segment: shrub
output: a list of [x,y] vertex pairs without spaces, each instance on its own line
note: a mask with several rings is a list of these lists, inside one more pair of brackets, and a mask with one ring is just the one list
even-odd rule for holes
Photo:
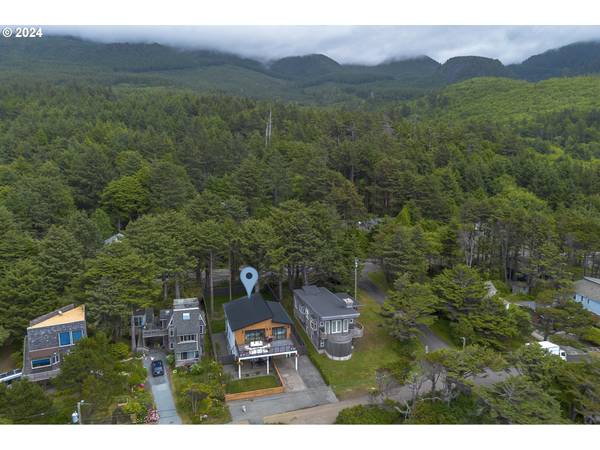
[[393,404],[389,404],[384,406],[374,405],[360,405],[350,408],[343,409],[338,415],[335,424],[394,424],[401,423],[402,417],[400,413],[395,408]]
[[586,341],[594,345],[600,346],[600,329],[595,327],[586,327],[588,328],[584,329],[581,335],[581,338]]
[[122,360],[127,359],[130,355],[130,349],[128,345],[122,342],[118,342],[118,343],[112,345],[111,352],[117,360]]
[[172,354],[168,354],[166,357],[166,361],[169,367],[172,369],[175,367],[175,356]]
[[146,406],[136,401],[130,401],[122,407],[123,411],[127,414],[135,414],[137,423],[143,423],[147,415],[147,411]]

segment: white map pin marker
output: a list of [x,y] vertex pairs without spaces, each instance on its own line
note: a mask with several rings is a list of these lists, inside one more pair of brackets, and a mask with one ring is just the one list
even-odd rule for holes
[[241,270],[240,274],[240,278],[247,292],[248,298],[250,298],[254,288],[258,280],[258,273],[256,269],[252,267],[246,267]]

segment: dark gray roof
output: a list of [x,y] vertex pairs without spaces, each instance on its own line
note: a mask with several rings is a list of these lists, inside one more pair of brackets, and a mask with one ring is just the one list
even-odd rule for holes
[[[199,308],[198,300],[195,298],[193,299],[174,299],[174,308],[172,312],[172,322],[178,336],[186,334],[198,334],[200,325],[205,325],[205,320]],[[184,318],[189,315],[188,319]]]
[[575,282],[574,285],[575,293],[586,297],[592,300],[600,301],[600,279],[596,278],[588,277],[584,277],[584,278]]
[[[315,312],[320,318],[343,317],[357,317],[360,315],[355,306],[357,306],[355,300],[346,293],[333,293],[326,288],[312,285],[307,285],[300,289],[295,289],[294,294]],[[345,299],[349,299],[350,306],[346,303]]]
[[291,324],[292,322],[289,316],[280,303],[271,301],[265,301],[261,294],[253,294],[249,300],[247,296],[234,300],[223,305],[226,317],[229,323],[230,329],[234,331],[262,321],[271,319],[273,322],[283,324]]

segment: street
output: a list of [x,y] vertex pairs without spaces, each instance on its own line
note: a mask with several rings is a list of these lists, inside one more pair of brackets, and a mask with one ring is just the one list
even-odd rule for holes
[[153,377],[151,373],[150,366],[152,359],[162,359],[166,372],[167,368],[165,353],[161,351],[153,351],[144,359],[144,365],[148,371],[148,377],[147,382],[150,384],[155,403],[159,414],[159,424],[182,424],[181,419],[177,413],[170,383],[167,374],[157,377]]

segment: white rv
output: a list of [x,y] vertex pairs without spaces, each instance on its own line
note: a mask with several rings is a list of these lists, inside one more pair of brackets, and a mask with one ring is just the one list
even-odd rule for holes
[[[562,359],[566,361],[567,359],[567,355],[565,351],[560,348],[560,346],[549,341],[541,341],[536,343],[540,345],[540,346],[550,354],[558,356]],[[526,345],[530,345],[529,343]]]

